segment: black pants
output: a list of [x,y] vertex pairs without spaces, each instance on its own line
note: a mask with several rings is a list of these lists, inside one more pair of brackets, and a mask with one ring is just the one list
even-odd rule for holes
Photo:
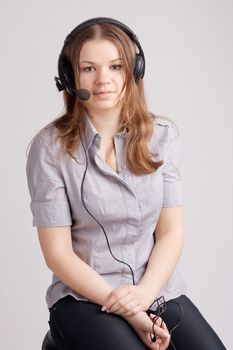
[[[61,299],[50,308],[50,317],[49,322],[52,335],[55,343],[58,350],[145,350],[146,348],[144,344],[131,327],[121,316],[110,314],[101,311],[101,306],[87,301],[78,301],[73,297],[69,295]],[[171,334],[171,338],[176,350],[221,350],[226,349],[214,331],[202,316],[198,309],[187,296],[183,295],[171,301],[179,302],[183,309],[183,317],[181,323]],[[170,331],[180,321],[181,311],[178,305],[168,301],[167,308],[162,317]],[[170,342],[169,350],[174,349]]]

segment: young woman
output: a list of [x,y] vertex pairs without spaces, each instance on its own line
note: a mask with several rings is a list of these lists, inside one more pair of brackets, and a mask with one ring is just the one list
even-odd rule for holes
[[82,23],[67,36],[58,63],[59,77],[55,79],[59,90],[64,90],[65,114],[46,126],[34,139],[30,148],[27,164],[27,173],[33,217],[33,225],[37,227],[41,247],[47,266],[53,273],[53,280],[47,291],[46,299],[50,314],[49,322],[52,335],[57,349],[76,349],[80,350],[99,349],[124,350],[135,349],[220,350],[225,348],[216,334],[185,294],[185,286],[176,267],[182,251],[184,235],[180,169],[181,151],[177,129],[171,121],[154,116],[147,109],[143,87],[145,64],[144,54],[135,34],[121,22],[108,18],[94,18]]

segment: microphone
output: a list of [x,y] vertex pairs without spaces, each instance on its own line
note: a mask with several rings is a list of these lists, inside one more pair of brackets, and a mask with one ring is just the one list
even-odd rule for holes
[[91,94],[88,90],[84,89],[75,89],[69,88],[69,92],[70,90],[72,94],[73,95],[82,100],[85,101],[89,100],[91,96]]
[[88,90],[84,89],[75,89],[68,87],[67,90],[64,86],[61,81],[58,77],[53,78],[55,79],[56,84],[58,91],[61,91],[66,89],[69,93],[74,96],[80,99],[81,100],[86,101],[91,98],[91,94]]

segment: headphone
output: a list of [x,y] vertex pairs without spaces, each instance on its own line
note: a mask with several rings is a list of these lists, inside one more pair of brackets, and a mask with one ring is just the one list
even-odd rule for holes
[[68,34],[66,38],[60,55],[58,61],[58,77],[55,77],[55,80],[58,91],[66,90],[70,95],[80,98],[82,100],[88,100],[92,94],[88,90],[80,89],[76,89],[75,82],[75,78],[72,66],[67,57],[65,56],[64,51],[66,47],[75,37],[78,33],[87,28],[94,25],[99,24],[109,24],[115,26],[119,28],[128,35],[128,36],[136,46],[139,52],[136,53],[134,70],[133,72],[134,78],[136,83],[144,77],[145,69],[145,59],[143,51],[141,46],[135,33],[127,26],[121,22],[117,20],[111,18],[103,17],[95,17],[97,18],[92,18],[83,22],[76,27]]

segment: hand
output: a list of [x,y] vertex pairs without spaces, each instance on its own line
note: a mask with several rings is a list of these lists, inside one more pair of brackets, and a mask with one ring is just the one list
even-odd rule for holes
[[[129,317],[124,317],[127,321],[133,328],[147,348],[153,350],[165,350],[169,346],[170,340],[170,336],[167,328],[164,322],[163,323],[160,317],[155,323],[154,329],[156,336],[156,341],[154,342],[151,341],[151,335],[153,339],[153,334],[152,329],[153,325],[152,318],[148,317],[148,315],[144,312],[139,312],[137,315]],[[154,317],[154,315],[151,316]]]
[[149,307],[153,301],[153,297],[147,293],[143,287],[139,285],[122,285],[112,291],[107,301],[101,310],[104,311],[114,313],[123,316],[132,316],[142,311],[146,311]]

